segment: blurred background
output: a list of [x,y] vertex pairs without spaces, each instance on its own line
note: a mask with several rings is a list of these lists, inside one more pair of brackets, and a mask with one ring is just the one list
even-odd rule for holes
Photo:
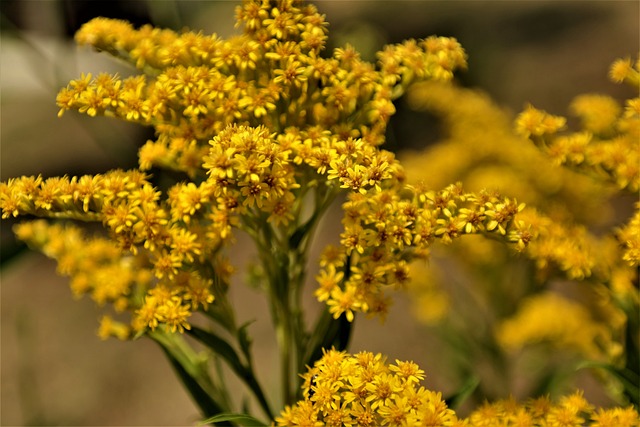
[[[457,37],[469,55],[469,70],[458,74],[461,85],[482,89],[507,110],[518,113],[527,102],[556,114],[564,114],[571,99],[579,93],[600,92],[624,99],[629,89],[610,83],[606,77],[609,64],[618,57],[637,55],[639,49],[639,2],[633,1],[321,1],[316,4],[330,24],[329,50],[350,42],[369,60],[385,44],[434,34]],[[100,311],[89,301],[74,302],[65,279],[55,275],[55,263],[16,244],[10,229],[14,221],[1,221],[1,425],[193,425],[199,414],[161,354],[151,341],[125,342],[98,340],[96,333]],[[83,72],[117,71],[124,75],[134,72],[106,55],[75,47],[72,35],[83,23],[96,16],[127,19],[137,26],[147,23],[178,30],[187,28],[228,37],[233,31],[235,1],[132,1],[2,0],[1,6],[0,82],[1,180],[20,175],[78,175],[135,166],[137,148],[153,135],[151,130],[104,118],[89,118],[70,111],[58,119],[55,97],[58,90]],[[427,386],[445,392],[453,390],[445,378],[437,377],[438,367],[430,362],[429,353],[438,352],[425,329],[406,317],[407,298],[399,295],[385,325],[375,320],[358,319],[351,349],[386,353],[390,359],[415,360],[428,373]],[[267,312],[259,295],[243,287],[240,274],[231,294],[237,299],[241,321],[259,317],[250,330],[255,339],[255,356],[263,365],[265,382],[275,381],[268,369],[275,362]],[[389,131],[389,149],[417,148],[438,140],[438,124],[406,108],[401,100]],[[234,254],[239,270],[251,254]],[[339,233],[339,225],[327,220],[326,232]]]

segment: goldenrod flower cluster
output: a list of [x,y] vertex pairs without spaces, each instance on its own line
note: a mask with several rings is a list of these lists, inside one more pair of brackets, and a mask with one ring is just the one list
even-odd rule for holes
[[637,213],[630,219],[629,223],[614,235],[596,236],[584,226],[560,222],[533,209],[529,209],[519,216],[530,227],[530,231],[535,237],[524,253],[535,262],[541,280],[548,280],[554,276],[554,271],[559,270],[565,278],[572,280],[590,280],[598,284],[606,284],[617,297],[637,304],[640,300],[637,293],[636,276],[634,272],[634,246],[638,240]]
[[[620,348],[614,346],[612,342],[611,331],[603,324],[593,319],[588,309],[583,305],[569,300],[551,292],[544,292],[527,298],[521,303],[519,311],[512,317],[504,321],[496,331],[498,342],[506,348],[511,349],[519,349],[527,345],[539,343],[549,343],[557,348],[564,349],[571,349],[593,360],[607,360],[610,355],[619,353]],[[557,315],[562,312],[562,316]]]
[[523,248],[532,237],[523,222],[514,219],[524,206],[513,199],[505,198],[490,192],[466,193],[460,185],[452,185],[440,191],[427,191],[419,186],[407,186],[400,190],[384,190],[373,195],[351,194],[344,206],[344,230],[341,235],[341,251],[329,250],[323,261],[323,267],[318,278],[320,285],[315,294],[321,302],[325,300],[336,318],[344,313],[350,321],[356,311],[385,316],[389,302],[384,289],[401,288],[409,281],[409,262],[417,258],[427,259],[430,245],[437,240],[446,244],[463,235],[481,233],[498,237],[510,241]]
[[[523,146],[522,138],[514,134],[509,117],[483,94],[451,85],[426,82],[413,86],[409,94],[410,105],[420,111],[430,111],[442,116],[447,126],[448,135],[445,140],[422,152],[400,156],[409,182],[421,181],[433,187],[460,178],[472,191],[481,188],[495,188],[504,194],[513,195],[527,204],[528,208],[517,217],[528,226],[533,237],[524,254],[534,260],[539,270],[548,276],[551,269],[560,269],[567,278],[580,280],[593,277],[600,281],[608,281],[615,271],[629,270],[619,262],[624,258],[633,268],[638,228],[633,219],[617,233],[617,239],[627,250],[622,257],[610,237],[596,237],[584,226],[575,224],[576,221],[602,226],[612,214],[607,200],[614,192],[604,186],[600,181],[550,164],[541,153],[531,147]],[[467,263],[487,264],[492,261],[481,255],[482,242],[461,240],[457,247]],[[538,132],[554,132],[565,126],[565,119],[547,115],[537,120]],[[608,97],[578,97],[575,105],[584,105],[585,100],[598,98],[601,104],[612,106],[616,103]],[[624,137],[634,151],[638,151],[637,137],[630,134]],[[624,287],[629,297],[634,293],[634,283],[630,280]],[[632,119],[620,117],[619,111],[612,107],[617,113],[609,116],[626,123]],[[620,159],[624,163],[634,163],[633,156]],[[640,175],[640,169],[630,179],[637,180]],[[430,164],[428,174],[422,166],[426,163]],[[495,247],[492,256],[501,264],[502,258],[496,258]],[[522,114],[518,120],[521,127],[524,120]],[[593,116],[603,118],[604,112]],[[603,146],[609,143],[602,141]]]
[[[108,300],[115,303],[118,312],[125,308],[136,310],[132,325],[139,332],[148,327],[155,328],[159,323],[166,323],[171,330],[182,330],[193,310],[214,300],[210,291],[211,279],[205,279],[200,273],[204,259],[217,251],[219,240],[209,238],[212,232],[203,228],[188,228],[185,222],[184,207],[179,200],[173,201],[171,195],[166,203],[159,202],[160,194],[141,172],[115,170],[102,175],[62,178],[21,177],[0,184],[1,202],[4,217],[29,214],[43,217],[75,219],[85,221],[101,221],[110,232],[113,239],[108,256],[97,257],[95,262],[109,258],[113,268],[119,268],[135,257],[139,268],[147,267],[151,277],[138,285],[152,288],[148,297],[141,301]],[[18,236],[64,265],[72,257],[81,257],[84,261],[75,265],[72,269],[61,267],[61,272],[72,276],[72,289],[91,286],[96,293],[105,292],[104,281],[122,282],[123,296],[134,283],[124,275],[106,274],[89,261],[92,254],[86,253],[79,229],[69,227],[62,229],[54,225],[48,227],[40,221],[31,225],[27,223],[17,229]],[[189,198],[188,184],[178,184],[169,192],[179,199]],[[184,293],[184,289],[195,289],[199,296]],[[96,299],[101,305],[106,299]]]
[[424,372],[413,362],[396,360],[395,364],[388,364],[382,355],[364,352],[353,355],[331,349],[325,352],[324,356],[304,374],[303,393],[305,397],[293,406],[287,406],[276,420],[278,426],[384,426],[431,426],[460,425],[453,410],[449,409],[443,399],[441,393],[428,390],[419,384],[425,377]]
[[[529,224],[535,237],[524,253],[535,263],[539,282],[548,283],[561,272],[560,277],[572,280],[590,282],[590,287],[583,290],[585,295],[591,294],[598,303],[581,305],[561,297],[542,294],[533,296],[522,303],[518,312],[504,323],[512,326],[501,326],[514,331],[518,328],[522,330],[518,339],[522,344],[543,341],[556,345],[573,349],[589,359],[600,359],[599,353],[608,356],[608,360],[613,361],[618,359],[620,349],[624,346],[622,336],[627,325],[624,319],[632,315],[640,303],[640,296],[637,289],[637,270],[626,262],[627,254],[622,252],[620,243],[628,235],[628,241],[632,243],[634,226],[628,226],[619,232],[616,240],[613,235],[596,237],[583,226],[555,221],[531,208],[521,214],[522,220]],[[560,304],[568,306],[562,312],[574,312],[572,319],[582,318],[582,322],[565,321],[552,326],[544,312],[553,313],[553,307]],[[571,335],[578,345],[571,345],[561,337]],[[593,321],[587,320],[589,309],[597,314]],[[523,331],[540,328],[530,335]],[[601,351],[594,351],[597,346]],[[532,323],[533,318],[539,320]]]
[[[527,203],[527,207],[517,218],[527,224],[529,233],[534,237],[523,254],[532,257],[537,254],[539,268],[552,269],[561,265],[575,275],[587,274],[596,261],[591,237],[585,241],[585,230],[575,227],[565,228],[565,218],[576,218],[586,222],[600,224],[610,216],[606,198],[610,191],[587,177],[553,165],[538,149],[524,142],[513,130],[512,119],[504,109],[497,105],[484,93],[449,83],[423,82],[412,86],[407,95],[409,106],[416,111],[434,114],[443,122],[444,135],[442,139],[422,150],[405,152],[399,155],[409,183],[419,183],[432,188],[439,188],[457,180],[462,181],[467,191],[479,191],[485,188],[493,189]],[[503,246],[486,239],[469,236],[452,245],[438,250],[428,269],[415,262],[411,267],[411,275],[414,279],[409,288],[417,317],[431,323],[444,320],[451,307],[452,297],[446,289],[453,281],[450,272],[440,267],[439,257],[449,265],[454,262],[467,272],[466,280],[470,280],[469,287],[484,292],[493,289],[503,295],[509,295],[511,291],[497,291],[496,278],[486,271],[499,272],[506,277],[517,272],[519,261]],[[487,302],[495,301],[495,296],[486,294]],[[514,283],[503,283],[508,289],[514,289]],[[580,259],[573,261],[566,259],[572,256]],[[580,252],[588,245],[588,253]]]
[[[149,265],[148,254],[123,254],[121,249],[113,240],[97,236],[87,236],[85,230],[72,225],[49,224],[44,219],[18,224],[15,230],[17,237],[58,262],[58,273],[71,277],[70,286],[74,296],[80,297],[88,293],[99,306],[111,304],[117,314],[129,310],[135,313],[131,326],[114,320],[108,314],[103,317],[98,334],[103,339],[113,336],[122,339],[131,338],[133,333],[141,331],[148,327],[154,329],[160,324],[164,324],[172,331],[181,331],[190,327],[187,319],[200,307],[206,308],[214,299],[209,281],[201,277],[197,271],[179,273],[171,280],[160,281],[154,285],[154,269]],[[148,295],[144,294],[149,288]]]
[[[517,117],[516,126],[518,132],[532,141],[557,164],[569,166],[596,175],[614,183],[618,188],[637,193],[640,188],[640,148],[638,144],[640,137],[640,98],[636,97],[627,100],[623,108],[617,101],[610,97],[599,95],[582,95],[574,99],[570,107],[572,113],[580,119],[583,130],[566,134],[559,133],[565,128],[566,119],[560,116],[556,116],[530,106]],[[626,81],[637,89],[639,87],[640,61],[636,62],[635,67],[631,65],[631,60],[618,60],[612,65],[610,76],[616,82]]]
[[317,151],[323,162],[331,160],[319,134],[345,140],[349,137],[362,138],[366,144],[378,145],[383,141],[387,120],[396,111],[391,101],[401,95],[411,82],[418,79],[450,80],[454,69],[466,66],[464,51],[454,39],[436,37],[389,46],[380,52],[377,66],[361,60],[358,53],[350,46],[338,49],[327,59],[319,54],[325,47],[326,23],[313,5],[289,1],[276,4],[249,1],[237,9],[238,24],[244,27],[244,34],[224,40],[215,35],[187,32],[179,34],[146,26],[136,30],[129,23],[100,17],[84,25],[76,35],[76,40],[125,59],[147,74],[122,79],[116,75],[84,75],[59,93],[57,101],[62,111],[74,109],[92,116],[105,115],[154,126],[158,134],[157,140],[148,142],[140,151],[140,166],[144,171],[153,165],[184,171],[194,176],[200,172],[208,141],[230,124],[241,124],[255,127],[263,125],[273,132],[312,132],[308,138],[301,134],[308,150]]
[[412,110],[436,115],[442,122],[443,137],[420,151],[401,152],[398,157],[405,169],[408,183],[421,182],[432,188],[442,188],[454,181],[462,181],[468,191],[478,191],[489,188],[517,198],[529,206],[544,207],[544,213],[558,219],[575,218],[583,222],[600,224],[612,214],[605,200],[612,193],[601,184],[585,176],[552,164],[545,155],[513,131],[513,117],[502,107],[481,91],[462,87],[455,84],[436,82],[422,82],[412,86],[407,94],[407,101]]
[[506,427],[528,426],[563,427],[569,426],[636,427],[640,421],[639,415],[633,407],[604,409],[596,407],[588,402],[580,391],[563,397],[556,403],[545,397],[532,399],[523,404],[511,399],[488,402],[476,409],[466,418],[458,417],[455,411],[449,408],[440,393],[421,386],[426,374],[414,362],[397,360],[390,365],[384,356],[367,352],[351,354],[331,349],[303,375],[304,382],[302,387],[304,398],[292,406],[287,406],[276,419],[276,425],[283,426],[424,426],[502,426]]
[[630,406],[625,408],[619,407],[609,409],[597,408],[584,398],[582,392],[577,392],[561,397],[557,403],[552,402],[548,397],[533,398],[524,403],[519,403],[512,399],[505,399],[493,402],[488,402],[472,412],[465,420],[465,425],[472,426],[498,426],[502,427],[531,426],[559,427],[572,426],[613,427],[633,427],[639,425],[640,419],[636,410]]
[[[636,97],[626,100],[624,108],[613,98],[599,95],[583,95],[575,98],[570,107],[572,113],[581,120],[582,131],[566,134],[559,133],[565,129],[566,119],[530,106],[516,118],[516,130],[522,135],[529,138],[544,153],[558,164],[567,166],[602,182],[612,184],[620,191],[629,191],[636,195],[640,186],[640,98]],[[634,213],[624,226],[607,236],[597,237],[585,228],[538,215],[532,211],[525,213],[522,218],[539,231],[539,237],[527,250],[529,256],[536,261],[538,268],[548,268],[550,261],[562,270],[569,279],[581,280],[588,279],[593,282],[601,304],[615,318],[636,316],[640,300],[637,285],[638,245],[640,205],[636,203]],[[640,61],[632,65],[631,59],[621,59],[613,63],[610,70],[610,79],[615,82],[627,82],[637,90],[640,85]],[[633,344],[627,351],[637,351],[637,336],[626,343]],[[626,329],[620,322],[610,321],[612,329]],[[632,332],[636,321],[630,318],[628,327]],[[602,286],[609,291],[603,293]],[[623,348],[624,342],[617,345]]]
[[[145,144],[139,151],[139,170],[110,172],[92,176],[51,178],[27,177],[12,179],[0,185],[0,206],[3,218],[25,215],[102,222],[122,249],[124,257],[141,253],[148,261],[155,277],[132,323],[137,330],[168,323],[170,330],[181,330],[189,325],[184,321],[199,304],[185,301],[175,292],[177,282],[197,282],[207,296],[202,301],[212,302],[210,263],[218,259],[223,244],[231,240],[233,227],[244,228],[268,241],[278,237],[284,246],[301,226],[305,196],[315,190],[318,209],[326,207],[340,188],[363,194],[380,191],[384,181],[396,182],[402,179],[402,169],[391,153],[376,147],[383,142],[386,123],[395,110],[392,102],[416,79],[451,80],[454,69],[466,66],[464,51],[454,39],[436,37],[389,46],[379,53],[377,64],[365,63],[351,46],[337,49],[328,58],[320,55],[326,44],[326,22],[313,5],[289,1],[275,3],[248,1],[237,8],[238,26],[243,26],[243,34],[226,39],[194,32],[181,33],[145,26],[137,30],[125,21],[97,18],[82,26],[75,40],[128,61],[145,74],[124,77],[109,74],[83,75],[61,90],[56,99],[61,111],[76,110],[91,116],[107,116],[154,127],[158,138]],[[185,179],[162,192],[153,184],[153,178],[144,174],[154,166],[186,173]]]
[[112,303],[117,312],[121,312],[129,308],[129,298],[139,286],[143,288],[149,284],[153,276],[149,269],[141,268],[135,256],[122,257],[119,247],[111,240],[96,236],[88,238],[81,228],[70,225],[50,224],[43,219],[19,224],[15,230],[18,237],[32,246],[38,248],[46,255],[58,261],[58,273],[71,277],[70,287],[74,296],[78,298],[88,293],[99,306]]
[[536,236],[535,240],[527,250],[527,255],[535,260],[538,270],[547,270],[553,268],[558,268],[565,273],[568,278],[580,280],[591,276],[598,262],[605,262],[605,259],[597,259],[598,240],[588,232],[585,227],[562,223],[532,209],[527,212],[523,213],[522,217],[531,227]]
[[635,213],[626,226],[621,229],[618,233],[618,240],[624,245],[624,252],[623,259],[632,267],[637,267],[640,263],[640,203],[636,204],[636,209]]

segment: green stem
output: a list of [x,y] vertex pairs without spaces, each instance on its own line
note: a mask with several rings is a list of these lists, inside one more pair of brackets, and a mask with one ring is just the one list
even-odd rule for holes
[[291,384],[291,352],[292,342],[289,322],[285,319],[289,318],[288,313],[283,313],[283,315],[278,323],[276,332],[279,345],[280,354],[281,372],[282,395],[283,403],[284,405],[292,403]]
[[292,352],[294,352],[297,344],[293,331],[292,315],[290,303],[291,289],[297,285],[291,282],[289,256],[284,256],[287,254],[276,254],[277,274],[271,278],[275,279],[271,286],[274,290],[272,303],[276,310],[275,316],[276,322],[276,332],[279,345],[280,354],[283,403],[288,404],[292,403],[292,377],[294,368],[291,363],[292,359]]
[[249,218],[243,218],[247,227],[247,231],[254,240],[258,249],[258,253],[268,281],[267,289],[270,309],[280,355],[281,379],[283,404],[290,403],[291,349],[292,344],[290,323],[289,325],[290,315],[288,303],[289,295],[288,252],[284,245],[282,240],[276,238],[274,231],[264,216],[249,222]]
[[309,334],[306,329],[302,309],[302,291],[306,277],[307,256],[312,242],[312,236],[320,219],[337,195],[337,189],[332,186],[324,186],[302,185],[295,216],[298,220],[302,216],[303,200],[309,189],[315,190],[313,211],[308,219],[301,224],[297,221],[286,228],[275,228],[267,220],[266,215],[256,212],[242,218],[243,225],[248,233],[254,240],[258,249],[259,257],[265,272],[268,284],[267,290],[280,358],[282,396],[283,404],[293,404],[296,397],[299,384],[298,374],[305,368]]
[[[336,187],[320,185],[315,188],[314,201],[314,209],[310,218],[293,232],[289,239],[290,253],[290,270],[291,294],[290,305],[293,316],[291,317],[295,347],[296,374],[303,372],[306,366],[310,362],[307,357],[309,341],[311,334],[307,330],[302,308],[302,291],[306,281],[306,269],[309,251],[313,240],[313,236],[321,219],[336,198],[338,192]],[[299,378],[297,376],[296,390],[293,390],[292,396],[298,395]]]

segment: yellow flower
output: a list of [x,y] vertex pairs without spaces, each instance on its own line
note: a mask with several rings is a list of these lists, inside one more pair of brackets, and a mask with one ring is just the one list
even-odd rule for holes
[[425,375],[424,370],[420,369],[418,365],[411,361],[401,361],[397,359],[395,361],[395,365],[389,365],[389,369],[397,375],[404,381],[411,383],[418,383],[424,379]]
[[597,95],[583,95],[575,98],[570,105],[570,110],[575,114],[582,119],[584,129],[589,132],[599,135],[606,135],[614,130],[614,126],[622,111],[620,106],[612,97]]
[[336,270],[336,265],[332,264],[329,264],[327,269],[323,269],[316,278],[319,284],[319,288],[314,293],[318,300],[319,301],[326,301],[329,297],[334,289],[339,286],[344,276],[344,272]]
[[[620,107],[613,98],[591,95],[583,95],[575,99],[571,107],[582,120],[584,130],[565,135],[556,135],[559,126],[546,126],[548,122],[564,123],[564,118],[552,116],[530,106],[516,119],[516,127],[520,134],[531,139],[543,152],[560,164],[567,164],[579,170],[615,183],[621,189],[625,189],[635,193],[640,187],[640,150],[637,143],[640,132],[640,128],[637,111],[633,108],[634,100],[627,101],[624,114],[620,115]],[[633,75],[627,78],[631,84],[638,85],[640,81],[640,70],[626,70]],[[615,75],[619,77],[621,64],[631,65],[629,61],[614,63]]]
[[543,111],[535,109],[533,106],[529,105],[518,117],[516,121],[516,131],[521,135],[525,137],[533,136],[535,137],[547,134],[553,134],[564,128],[566,121],[563,117],[555,116],[550,115]]
[[197,242],[198,236],[194,233],[182,228],[174,227],[169,230],[169,235],[171,251],[172,255],[183,262],[191,263],[202,254],[201,245]]
[[130,290],[133,283],[133,271],[123,268],[119,265],[112,265],[94,269],[93,275],[93,287],[92,298],[98,305],[102,306],[108,301],[118,301],[120,297],[125,296],[130,293]]
[[630,219],[627,225],[618,232],[618,239],[623,244],[624,248],[623,260],[627,262],[632,267],[637,267],[640,263],[640,203],[636,203],[636,207],[634,215]]
[[354,321],[354,310],[360,310],[365,304],[359,300],[356,295],[357,289],[353,286],[349,286],[345,291],[336,286],[330,293],[330,299],[326,302],[329,307],[329,311],[335,319],[339,318],[344,313],[349,322]]
[[192,314],[189,306],[184,304],[181,298],[177,297],[172,297],[156,308],[157,315],[162,323],[167,325],[169,332],[177,332],[183,333],[185,329],[192,329],[187,321],[187,320]]
[[592,421],[591,426],[596,427],[637,427],[640,423],[640,419],[636,410],[632,406],[625,408],[614,408],[608,409],[600,408],[591,415],[591,419]]
[[285,63],[281,69],[274,70],[274,77],[273,81],[278,84],[281,84],[285,86],[292,86],[300,88],[303,83],[307,81],[307,76],[305,75],[307,68],[302,66],[302,63],[290,56],[285,61]]
[[183,257],[174,251],[160,250],[155,256],[153,262],[155,276],[159,279],[167,278],[170,279],[174,278],[178,273],[179,269],[183,266]]
[[209,304],[214,303],[215,297],[211,292],[212,280],[203,279],[196,273],[185,273],[188,277],[187,283],[184,287],[183,299],[189,302],[191,311],[196,311],[201,305],[204,310],[208,310]]
[[140,308],[135,311],[135,318],[132,323],[135,330],[139,332],[149,328],[153,330],[158,327],[159,323],[163,318],[157,309],[159,304],[156,297],[152,296],[146,296],[143,303]]
[[101,339],[105,340],[111,337],[115,337],[121,340],[125,340],[129,338],[131,332],[129,327],[123,323],[114,321],[110,316],[104,315],[100,322],[100,326],[98,331],[98,335]]
[[616,60],[610,67],[609,76],[613,82],[619,83],[626,81],[633,85],[638,86],[640,83],[640,73],[638,61],[635,62],[635,68],[630,57]]

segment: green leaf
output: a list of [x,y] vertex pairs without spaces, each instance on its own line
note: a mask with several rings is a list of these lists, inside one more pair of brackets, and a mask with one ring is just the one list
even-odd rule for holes
[[204,416],[209,416],[213,414],[218,414],[222,412],[221,407],[216,402],[199,383],[195,378],[190,375],[178,359],[172,355],[171,351],[158,341],[155,341],[159,343],[162,349],[169,360],[177,375],[196,403],[201,410]]
[[476,389],[480,383],[480,379],[476,376],[470,376],[467,380],[460,388],[460,389],[445,399],[446,404],[449,408],[454,409],[459,408],[462,404]]
[[209,306],[205,313],[207,316],[216,322],[228,331],[233,333],[235,326],[232,319],[229,315],[228,305],[227,301],[221,302],[217,300]]
[[146,333],[147,332],[146,329],[142,329],[137,332],[136,333],[132,338],[132,340],[137,340],[144,336]]
[[[572,366],[548,364],[550,365],[540,368],[540,372],[535,377],[535,381],[532,381],[532,385],[530,389],[529,395],[534,396],[542,396],[546,395],[555,396],[562,387],[575,373]],[[538,356],[543,353],[537,353]]]
[[248,361],[250,361],[250,348],[252,344],[252,338],[248,334],[247,330],[249,325],[251,324],[256,320],[252,320],[247,322],[240,326],[237,332],[238,341],[242,350]]
[[242,377],[246,375],[246,366],[243,364],[234,348],[226,341],[222,338],[212,333],[199,328],[193,325],[187,333],[204,344],[229,363],[232,370]]
[[621,383],[624,389],[624,393],[634,405],[638,405],[638,396],[640,396],[640,388],[638,385],[640,382],[640,378],[638,374],[629,369],[623,369],[617,368],[609,363],[593,361],[586,361],[578,365],[577,370],[591,368],[597,368],[602,369],[608,372]]
[[318,320],[305,352],[304,361],[305,365],[313,366],[314,362],[322,357],[322,350],[334,347],[338,350],[345,350],[350,340],[353,324],[355,322],[349,322],[344,315],[335,320],[326,308]]
[[243,414],[238,414],[226,413],[224,414],[220,414],[199,422],[198,425],[202,425],[219,423],[224,422],[230,422],[244,426],[268,426],[269,423],[259,420],[249,415]]
[[[272,415],[269,405],[259,383],[252,372],[251,367],[244,364],[233,347],[228,342],[216,335],[192,325],[192,329],[187,332],[192,336],[210,348],[227,362],[231,368],[237,375],[252,391],[258,400],[265,413],[271,417]],[[244,339],[248,340],[248,337]]]
[[289,240],[289,244],[291,248],[297,249],[305,235],[307,234],[310,228],[310,224],[311,220],[310,221],[299,227],[292,235]]

